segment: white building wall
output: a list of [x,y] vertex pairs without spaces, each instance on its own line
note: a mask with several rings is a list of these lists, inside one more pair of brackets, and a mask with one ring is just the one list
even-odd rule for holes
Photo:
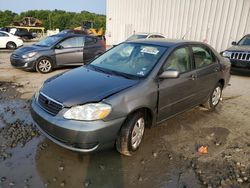
[[238,40],[246,34],[250,32],[250,0],[107,0],[107,31],[106,29],[107,44],[111,45],[119,43],[123,41],[135,32],[158,32],[167,36],[167,38],[181,38],[185,35],[185,39],[207,42],[219,51],[223,50],[230,46],[232,41]]

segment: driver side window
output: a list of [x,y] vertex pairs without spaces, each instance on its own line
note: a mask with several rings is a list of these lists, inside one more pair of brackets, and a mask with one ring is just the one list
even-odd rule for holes
[[181,73],[187,72],[191,70],[191,61],[189,51],[190,50],[186,47],[181,47],[183,48],[178,48],[178,49],[171,53],[167,60],[166,64],[163,66],[163,70],[165,71],[170,70],[176,70],[180,72]]

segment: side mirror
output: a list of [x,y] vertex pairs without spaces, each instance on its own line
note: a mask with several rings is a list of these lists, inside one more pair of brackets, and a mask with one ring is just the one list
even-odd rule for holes
[[63,49],[63,46],[59,44],[58,43],[55,47],[55,49]]
[[236,46],[234,45],[237,45],[237,42],[233,41],[232,44],[232,45]]
[[172,78],[178,78],[180,74],[180,72],[176,70],[166,70],[168,71],[164,71],[163,73],[159,75],[159,78],[163,79]]

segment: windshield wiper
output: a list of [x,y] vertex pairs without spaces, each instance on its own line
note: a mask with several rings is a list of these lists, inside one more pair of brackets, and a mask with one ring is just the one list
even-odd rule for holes
[[111,71],[108,71],[105,69],[100,68],[96,66],[91,65],[87,65],[90,67],[99,72],[111,74]]
[[49,47],[45,45],[34,44],[34,45],[42,47]]
[[119,76],[124,77],[128,79],[138,79],[138,77],[136,76],[126,74],[126,73],[114,71],[110,70],[113,74]]

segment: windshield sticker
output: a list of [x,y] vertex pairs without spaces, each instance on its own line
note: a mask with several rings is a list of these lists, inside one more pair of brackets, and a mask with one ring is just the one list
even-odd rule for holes
[[144,72],[143,71],[139,71],[138,73],[137,71],[137,75],[144,76]]
[[140,52],[142,53],[146,53],[156,55],[160,52],[159,51],[157,48],[153,47],[146,47],[142,48]]

